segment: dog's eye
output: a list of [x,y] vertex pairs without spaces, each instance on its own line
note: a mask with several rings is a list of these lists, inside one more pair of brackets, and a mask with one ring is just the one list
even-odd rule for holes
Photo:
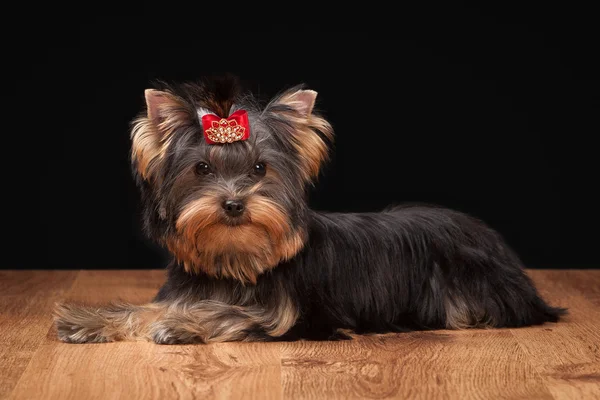
[[207,175],[211,173],[212,171],[209,165],[204,162],[199,162],[196,166],[196,172],[200,175]]
[[264,176],[266,172],[266,166],[264,163],[260,162],[254,165],[254,173],[260,176]]

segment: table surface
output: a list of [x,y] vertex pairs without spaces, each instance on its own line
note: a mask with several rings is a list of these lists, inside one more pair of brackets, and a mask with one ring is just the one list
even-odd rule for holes
[[183,346],[156,345],[151,343],[66,344],[58,341],[52,325],[51,309],[56,301],[66,299],[96,303],[119,299],[142,303],[151,299],[165,278],[163,270],[0,271],[0,398],[29,399],[100,399],[113,398],[136,399],[210,399],[215,398],[302,399],[396,398],[400,399],[471,398],[600,399],[600,270],[528,270],[541,292],[552,304],[568,307],[571,314],[561,323],[519,329],[421,332],[358,337],[351,341],[330,342],[258,343],[236,343]]

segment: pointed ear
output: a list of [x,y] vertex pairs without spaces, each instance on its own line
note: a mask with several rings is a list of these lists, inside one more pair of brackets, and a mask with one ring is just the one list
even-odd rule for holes
[[170,109],[178,106],[178,103],[173,96],[168,93],[153,89],[146,89],[144,93],[145,97],[147,118],[156,125],[159,125],[165,118]]
[[316,179],[323,163],[328,159],[329,146],[333,141],[333,129],[330,123],[322,116],[314,110],[317,91],[301,89],[296,87],[285,92],[271,100],[266,109],[264,116],[267,122],[281,138],[289,140],[296,150],[300,166],[300,172],[306,182]]
[[154,122],[156,122],[159,115],[159,109],[160,105],[168,101],[163,92],[153,89],[146,89],[144,93],[145,94],[145,98],[147,110],[147,117]]
[[170,93],[153,89],[146,89],[144,93],[146,106],[146,111],[133,122],[131,134],[132,144],[132,158],[140,175],[145,179],[156,176],[156,172],[159,168],[168,143],[166,139],[178,129],[193,123],[195,117],[194,110],[189,108],[181,99]]
[[312,113],[315,103],[317,96],[317,92],[313,90],[298,90],[296,91],[284,96],[280,101],[291,107],[301,114],[304,117],[308,117]]

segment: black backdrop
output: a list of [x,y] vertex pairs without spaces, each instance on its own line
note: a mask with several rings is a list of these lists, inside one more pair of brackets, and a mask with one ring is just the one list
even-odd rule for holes
[[[413,16],[401,31],[324,31],[313,26],[295,25],[238,34],[236,38],[209,34],[210,30],[198,25],[148,23],[148,17],[97,17],[62,23],[51,20],[34,26],[35,40],[14,38],[9,46],[11,71],[4,83],[13,89],[5,134],[16,141],[5,144],[5,246],[3,268],[163,268],[164,254],[146,241],[141,234],[137,193],[130,177],[128,123],[143,106],[143,92],[153,79],[188,80],[207,73],[234,72],[264,99],[287,86],[302,82],[319,92],[318,107],[324,110],[338,132],[334,157],[310,197],[313,208],[334,211],[367,211],[404,201],[425,201],[456,208],[480,217],[502,233],[531,268],[596,268],[598,235],[597,157],[591,138],[598,133],[599,86],[596,38],[590,15],[584,10],[551,14],[514,12],[457,7]],[[380,117],[390,123],[381,139],[371,122]]]

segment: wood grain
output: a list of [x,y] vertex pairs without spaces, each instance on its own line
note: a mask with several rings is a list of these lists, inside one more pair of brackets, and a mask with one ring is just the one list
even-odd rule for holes
[[51,325],[50,310],[56,300],[65,298],[88,303],[100,303],[116,299],[144,303],[152,298],[164,280],[164,271],[140,271],[22,272],[0,272],[0,311],[1,331],[0,398],[25,399],[104,399],[108,398],[215,399],[366,399],[390,398],[403,399],[600,399],[600,270],[580,271],[531,270],[531,275],[543,294],[554,304],[569,307],[572,313],[565,322],[526,329],[419,332],[409,334],[360,336],[351,341],[330,342],[260,343],[235,343],[189,346],[162,346],[146,343],[117,343],[86,345],[72,345],[59,342]]
[[552,398],[541,379],[527,360],[514,337],[507,331],[476,331],[465,333],[441,332],[434,333],[419,333],[366,337],[349,342],[339,342],[316,346],[304,343],[286,346],[282,354],[283,380],[285,398],[301,399],[398,398],[417,398],[430,399],[435,398],[486,399],[509,398]]
[[597,305],[600,283],[600,271],[530,271],[543,295],[553,300],[555,304],[569,307],[570,313],[565,323],[550,324],[546,326],[511,330],[512,333],[538,372],[543,377],[549,390],[555,399],[600,398],[600,310]]
[[0,398],[5,398],[13,389],[40,345],[45,339],[48,328],[51,323],[51,310],[54,302],[63,297],[65,292],[69,290],[77,274],[77,271],[60,271],[46,272],[30,271],[15,273],[0,270]]

